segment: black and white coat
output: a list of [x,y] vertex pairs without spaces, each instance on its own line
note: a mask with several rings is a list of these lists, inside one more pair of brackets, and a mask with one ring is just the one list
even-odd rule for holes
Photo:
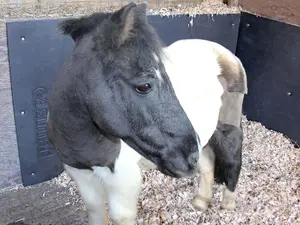
[[[179,101],[186,113],[200,139],[198,169],[201,174],[200,187],[192,203],[198,209],[205,210],[212,197],[212,185],[215,179],[219,182],[225,184],[222,203],[222,207],[228,209],[234,209],[236,200],[235,191],[242,163],[241,159],[243,135],[241,127],[242,106],[244,96],[247,92],[247,83],[246,74],[241,62],[237,57],[224,47],[216,43],[204,40],[192,39],[178,41],[164,49],[165,56],[163,62],[166,71],[171,81]],[[87,209],[89,225],[103,225],[108,224],[108,215],[105,209],[105,202],[108,202],[110,217],[115,224],[135,225],[138,197],[140,193],[142,180],[141,169],[156,168],[156,165],[145,158],[123,141],[121,141],[121,148],[112,164],[105,166],[93,166],[85,168],[75,162],[64,163],[66,171],[78,185],[79,190]],[[57,121],[51,119],[51,110],[48,115],[48,133],[51,142],[55,144],[55,140],[51,135],[51,128]],[[162,80],[160,73],[156,73],[157,79]],[[60,154],[65,153],[60,148]],[[154,58],[158,57],[153,52]]]
[[[241,155],[243,135],[241,127],[242,105],[244,96],[247,92],[246,75],[240,60],[228,50],[216,43],[200,39],[195,40],[180,40],[165,49],[168,56],[165,63],[169,75],[179,99],[197,132],[204,147],[201,151],[199,162],[199,170],[201,174],[200,187],[192,203],[198,209],[205,210],[213,196],[212,189],[214,179],[225,184],[222,203],[222,207],[226,209],[234,209],[236,200],[235,191],[242,163]],[[142,187],[141,169],[154,169],[155,165],[144,158],[122,141],[120,154],[115,163],[114,173],[107,167],[94,167],[93,171],[86,169],[79,169],[65,165],[66,172],[76,181],[88,212],[90,225],[107,224],[107,215],[105,211],[105,199],[109,202],[110,217],[117,224],[133,224],[137,211],[137,200]]]

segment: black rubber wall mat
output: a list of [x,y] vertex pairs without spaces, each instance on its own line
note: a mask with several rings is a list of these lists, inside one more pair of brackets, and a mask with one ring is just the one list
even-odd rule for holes
[[[33,21],[24,21],[7,23],[7,27],[9,58],[13,99],[19,155],[21,168],[22,180],[25,186],[42,182],[50,179],[62,172],[63,168],[59,159],[49,144],[46,134],[46,126],[47,104],[46,97],[57,72],[70,54],[74,44],[70,37],[57,34],[56,28],[58,20],[35,20]],[[163,17],[156,15],[149,16],[149,21],[156,29],[159,35],[167,46],[179,39],[200,38],[215,41],[227,47],[233,52],[235,52],[240,14],[229,14],[227,15],[199,15],[195,17],[190,17],[186,15]]]
[[245,67],[248,77],[248,82],[249,94],[245,97],[244,106],[244,111],[248,119],[260,122],[265,126],[270,129],[281,132],[294,141],[300,143],[300,131],[299,127],[300,123],[300,27],[295,26],[252,15],[247,13],[242,13],[241,18],[240,29],[236,54],[241,60]]
[[14,111],[21,172],[23,185],[25,186],[38,183],[52,178],[58,174],[63,170],[62,164],[49,143],[46,132],[47,104],[47,93],[58,71],[71,52],[73,44],[71,38],[56,35],[56,20],[49,20],[47,21],[35,21],[15,22],[7,23],[8,48]]
[[240,18],[240,14],[226,14],[222,15],[205,15],[207,16],[199,15],[195,16],[192,21],[193,26],[191,31],[192,33],[192,38],[198,38],[217,42],[227,48],[232,52],[235,53],[237,44],[237,39],[239,31]]
[[211,15],[204,15],[200,15],[190,16],[186,15],[172,16],[148,16],[149,23],[153,25],[158,33],[160,37],[167,46],[178,40],[182,39],[199,38],[217,42],[217,43],[221,44],[227,48],[231,51],[235,53],[239,28],[240,18],[240,14]]

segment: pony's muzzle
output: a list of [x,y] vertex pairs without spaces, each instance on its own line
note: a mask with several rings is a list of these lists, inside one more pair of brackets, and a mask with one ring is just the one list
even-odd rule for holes
[[189,166],[193,168],[196,167],[197,167],[199,159],[199,152],[197,152],[199,151],[195,152],[189,155],[188,158],[188,162]]
[[175,156],[169,157],[171,156],[166,156],[162,158],[158,164],[158,169],[163,173],[169,176],[178,178],[183,177],[189,177],[193,176],[197,173],[198,169],[199,153],[198,149],[191,149],[191,150],[188,155],[180,154],[176,154]]

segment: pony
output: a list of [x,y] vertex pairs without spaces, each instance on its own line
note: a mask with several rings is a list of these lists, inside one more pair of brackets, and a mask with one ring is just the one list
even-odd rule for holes
[[68,35],[74,40],[75,44],[72,54],[57,76],[48,97],[47,134],[51,144],[57,152],[67,172],[77,185],[87,210],[89,225],[108,224],[108,215],[105,204],[108,203],[109,215],[114,224],[134,225],[137,212],[137,202],[142,182],[141,169],[157,169],[165,175],[177,178],[194,176],[198,172],[202,173],[199,190],[192,203],[198,209],[205,210],[212,197],[212,185],[215,177],[219,183],[226,183],[221,207],[229,209],[235,208],[235,191],[241,166],[242,137],[241,120],[243,98],[247,91],[245,71],[240,60],[224,47],[216,43],[199,39],[179,40],[166,48],[151,25],[147,21],[146,4],[130,3],[113,13],[95,13],[85,17],[69,19],[60,22],[59,27],[63,34]]

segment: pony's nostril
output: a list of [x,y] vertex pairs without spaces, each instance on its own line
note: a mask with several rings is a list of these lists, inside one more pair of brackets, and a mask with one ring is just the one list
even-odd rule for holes
[[190,154],[190,156],[188,158],[188,163],[193,166],[196,165],[199,159],[199,154],[197,152]]

